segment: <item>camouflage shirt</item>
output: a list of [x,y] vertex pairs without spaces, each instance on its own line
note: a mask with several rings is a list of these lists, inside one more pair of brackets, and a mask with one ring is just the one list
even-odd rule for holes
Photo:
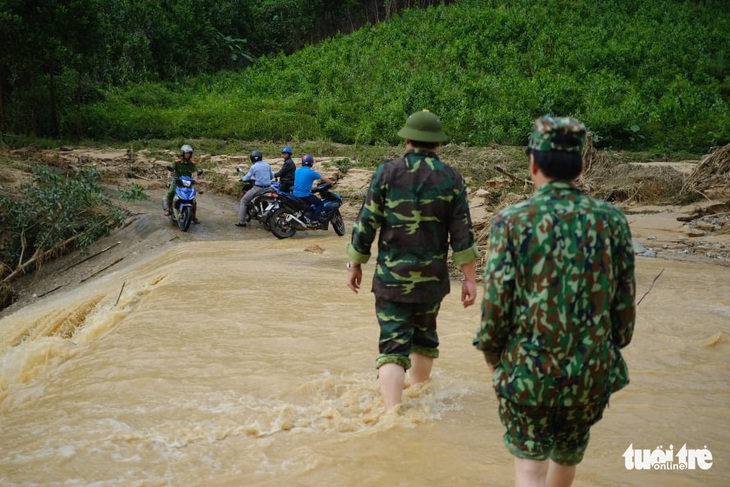
[[608,203],[586,196],[568,182],[552,182],[541,186],[531,198],[500,212],[492,223],[488,256],[485,272],[485,291],[482,307],[482,319],[474,339],[475,346],[484,352],[487,362],[495,367],[494,381],[497,394],[523,405],[561,407],[607,400],[610,394],[628,384],[628,370],[619,350],[629,344],[633,334],[635,315],[634,253],[628,224],[622,212]]
[[365,263],[369,260],[371,246],[379,229],[377,264],[371,290],[379,297],[393,301],[415,303],[440,301],[450,290],[447,262],[449,243],[453,252],[453,260],[458,265],[469,263],[480,256],[474,238],[464,180],[457,171],[440,161],[435,153],[416,149],[406,153],[404,157],[381,164],[376,170],[364,202],[354,226],[348,256],[352,261]]

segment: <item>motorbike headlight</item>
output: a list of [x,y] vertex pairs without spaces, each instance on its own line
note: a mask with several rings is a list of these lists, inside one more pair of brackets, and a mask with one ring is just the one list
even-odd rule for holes
[[192,186],[191,185],[191,181],[189,180],[182,180],[182,182],[183,186],[188,187]]

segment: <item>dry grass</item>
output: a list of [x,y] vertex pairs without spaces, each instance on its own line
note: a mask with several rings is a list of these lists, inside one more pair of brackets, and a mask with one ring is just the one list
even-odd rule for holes
[[703,158],[695,169],[682,186],[681,192],[686,193],[697,193],[708,199],[714,199],[719,200],[730,199],[730,144],[717,149]]

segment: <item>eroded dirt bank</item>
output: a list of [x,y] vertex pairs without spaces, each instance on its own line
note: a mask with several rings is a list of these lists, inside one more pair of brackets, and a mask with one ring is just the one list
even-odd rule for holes
[[[199,155],[200,165],[206,169],[198,185],[201,225],[196,225],[187,233],[180,232],[163,218],[160,204],[167,182],[166,165],[175,157],[173,152],[152,155],[147,151],[130,152],[121,148],[64,148],[34,152],[18,151],[7,155],[20,159],[30,158],[67,170],[90,164],[98,169],[113,201],[128,210],[130,215],[124,226],[86,251],[64,256],[17,282],[18,298],[1,316],[34,302],[60,289],[67,289],[100,275],[120,264],[141,257],[150,252],[163,251],[181,242],[225,240],[274,239],[271,234],[258,227],[243,229],[234,227],[240,190],[236,167],[247,167],[243,156]],[[644,204],[630,199],[615,202],[628,216],[639,255],[651,258],[681,260],[730,266],[730,197],[727,201],[707,199],[690,205]],[[531,189],[528,183],[515,184],[515,176],[507,170],[497,151],[489,154],[493,161],[492,178],[469,177],[472,217],[480,244],[485,246],[492,214],[503,206],[529,196]],[[606,179],[604,192],[622,193],[615,188],[622,181],[626,194],[669,180],[691,180],[701,161],[666,163],[634,163]],[[315,169],[339,180],[335,190],[343,195],[345,202],[342,212],[349,227],[355,218],[372,173],[369,169],[351,168],[343,172],[329,157],[318,157]],[[28,172],[8,167],[3,174],[2,185],[16,186],[28,180]],[[123,200],[119,196],[133,186],[143,190],[149,199],[134,201]],[[467,157],[461,152],[445,152],[444,158],[448,163],[450,155],[460,165]],[[721,189],[710,194],[723,199],[722,177],[713,187]],[[589,169],[595,173],[602,160],[597,156]],[[281,165],[281,159],[267,159],[276,171]],[[305,237],[318,232],[301,232],[302,246],[307,247]],[[593,190],[603,180],[596,178],[589,183]]]

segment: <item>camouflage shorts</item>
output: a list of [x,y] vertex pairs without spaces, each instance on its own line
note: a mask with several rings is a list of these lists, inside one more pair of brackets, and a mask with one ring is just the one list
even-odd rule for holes
[[436,320],[440,307],[440,302],[432,303],[411,303],[395,302],[382,299],[376,297],[376,314],[380,327],[379,350],[380,354],[376,361],[376,369],[387,363],[395,363],[403,366],[407,371],[411,366],[410,354],[414,352],[427,357],[437,358],[439,354],[438,350],[439,342],[436,327]]
[[513,455],[519,458],[535,460],[543,460],[550,458],[557,463],[565,466],[576,465],[581,462],[589,441],[590,427],[601,419],[606,403],[587,404],[569,408],[552,408],[527,406],[514,403],[499,395],[499,414],[506,431],[503,438],[506,446]]

